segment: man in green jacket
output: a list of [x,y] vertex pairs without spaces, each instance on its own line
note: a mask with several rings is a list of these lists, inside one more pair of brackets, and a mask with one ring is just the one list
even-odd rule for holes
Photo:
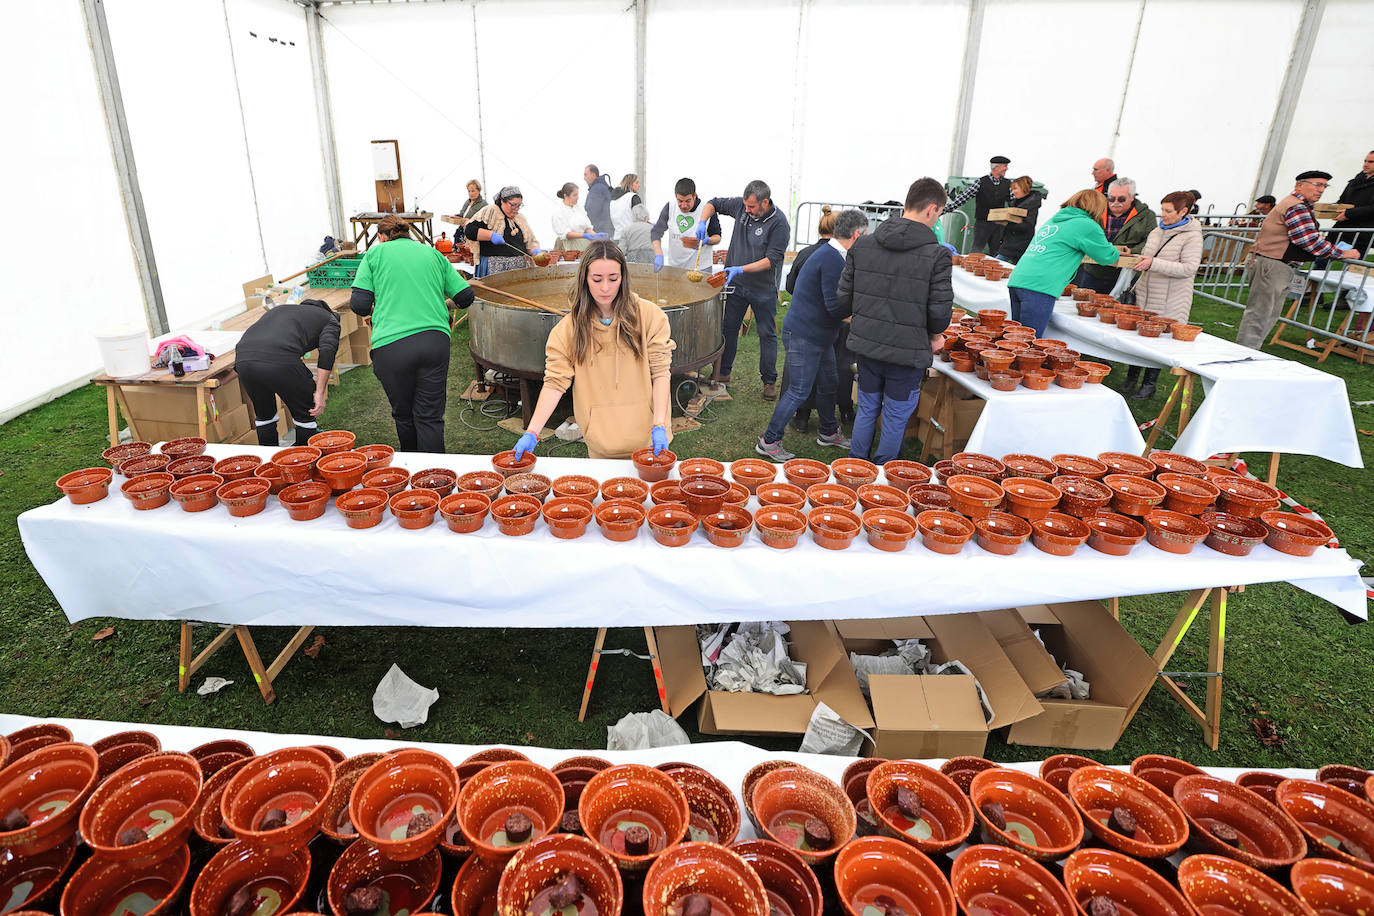
[[[1118,176],[1107,188],[1107,210],[1101,221],[1106,238],[1120,250],[1133,254],[1139,254],[1150,233],[1157,226],[1157,217],[1144,202],[1136,198],[1136,186],[1134,180]],[[1110,293],[1115,286],[1120,274],[1119,268],[1097,264],[1084,264],[1075,282],[1077,286],[1090,288],[1101,293]]]

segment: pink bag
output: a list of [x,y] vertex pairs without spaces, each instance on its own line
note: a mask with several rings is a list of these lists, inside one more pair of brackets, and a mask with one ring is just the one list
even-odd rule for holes
[[178,349],[183,357],[205,356],[206,352],[204,348],[187,336],[182,335],[166,340],[160,344],[153,365],[158,368],[167,367],[170,354],[170,350],[174,347]]

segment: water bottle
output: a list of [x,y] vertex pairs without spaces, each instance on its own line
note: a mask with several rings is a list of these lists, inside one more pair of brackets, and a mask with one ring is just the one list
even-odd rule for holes
[[288,304],[297,304],[302,301],[304,294],[304,288],[300,285],[296,285],[289,294],[287,300]]
[[179,347],[173,345],[169,357],[169,366],[174,376],[179,378],[184,376],[186,372],[182,355],[180,353]]

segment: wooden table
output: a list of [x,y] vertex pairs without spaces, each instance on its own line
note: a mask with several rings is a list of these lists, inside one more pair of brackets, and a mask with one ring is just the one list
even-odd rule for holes
[[363,212],[350,217],[354,235],[353,241],[365,250],[375,239],[377,225],[384,219],[390,216],[398,216],[408,222],[413,237],[418,241],[432,247],[434,243],[433,224],[434,213],[425,211],[394,214],[377,212]]

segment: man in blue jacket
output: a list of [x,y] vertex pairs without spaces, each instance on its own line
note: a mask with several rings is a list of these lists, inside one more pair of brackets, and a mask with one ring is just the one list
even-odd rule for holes
[[836,216],[833,237],[808,258],[799,274],[783,330],[786,365],[788,370],[787,384],[772,415],[768,428],[754,448],[757,453],[779,463],[796,457],[783,449],[781,441],[788,421],[809,396],[814,384],[820,432],[817,445],[848,449],[851,443],[841,433],[836,417],[836,376],[834,344],[842,323],[849,315],[838,303],[837,292],[848,249],[867,231],[868,219],[860,210],[843,210]]
[[790,226],[786,218],[773,204],[769,187],[764,181],[756,179],[748,183],[741,197],[710,199],[702,209],[695,232],[699,241],[705,242],[710,236],[712,217],[717,213],[733,218],[735,222],[725,262],[727,270],[724,324],[724,345],[719,382],[729,383],[738,344],[739,331],[746,313],[752,308],[760,341],[760,372],[763,385],[762,398],[771,401],[777,399],[777,354],[776,311],[783,258],[790,238]]
[[611,190],[608,178],[601,174],[597,166],[589,163],[584,170],[584,176],[588,189],[585,210],[595,233],[606,233],[608,237],[615,232],[610,212],[610,204]]

